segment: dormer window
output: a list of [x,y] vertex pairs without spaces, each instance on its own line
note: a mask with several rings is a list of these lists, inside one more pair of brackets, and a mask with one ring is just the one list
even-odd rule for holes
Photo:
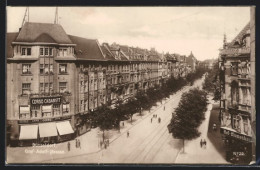
[[59,56],[67,56],[68,54],[67,49],[65,48],[60,48],[59,51]]
[[53,56],[53,48],[49,47],[44,47],[46,48],[41,47],[40,50],[40,56]]
[[21,52],[22,55],[27,55],[28,56],[29,55],[30,57],[31,53],[31,48],[29,47],[22,47]]

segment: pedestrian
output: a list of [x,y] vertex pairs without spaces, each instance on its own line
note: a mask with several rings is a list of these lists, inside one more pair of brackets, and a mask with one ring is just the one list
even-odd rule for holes
[[207,144],[206,140],[204,138],[204,145],[206,149],[206,144]]
[[75,139],[75,145],[77,149],[78,147],[78,141],[79,140]]
[[67,147],[68,147],[68,151],[70,151],[70,142],[68,142]]
[[129,137],[129,131],[127,131],[127,137]]
[[109,139],[107,139],[108,147],[109,145]]
[[103,143],[104,142],[100,141],[100,148],[102,148]]
[[152,119],[154,118],[151,118],[151,122],[152,124]]
[[203,143],[202,139],[201,138],[200,145],[202,149]]
[[78,146],[81,150],[81,146],[79,138],[78,141]]
[[123,128],[124,126],[124,122],[122,122]]
[[164,107],[164,112],[165,110],[165,105]]

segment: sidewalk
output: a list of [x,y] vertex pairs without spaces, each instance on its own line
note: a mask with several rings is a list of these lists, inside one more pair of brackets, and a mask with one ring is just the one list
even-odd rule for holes
[[[207,110],[205,114],[205,119],[204,121],[199,128],[200,133],[201,131],[201,136],[196,139],[189,141],[185,141],[185,153],[181,152],[183,151],[181,150],[177,157],[175,161],[176,164],[229,164],[218,151],[214,146],[209,139],[207,134],[208,132],[209,121],[210,115],[212,108],[212,103],[214,103],[214,102],[210,96],[209,99],[209,103],[211,103],[207,106]],[[204,138],[207,142],[207,147],[205,148],[201,148],[200,145],[200,140]]]

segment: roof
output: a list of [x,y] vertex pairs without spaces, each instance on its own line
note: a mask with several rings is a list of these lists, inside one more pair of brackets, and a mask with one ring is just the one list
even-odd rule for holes
[[245,35],[248,30],[250,30],[250,21],[240,32],[231,42],[231,43],[226,44],[230,47],[233,46],[234,46],[236,41],[239,40],[241,40],[244,35]]
[[14,32],[16,33],[7,33],[6,36],[6,58],[12,58],[13,56],[13,52],[12,43],[16,38],[18,36],[18,32]]
[[17,38],[16,38],[15,42],[32,42],[30,43],[37,42],[51,43],[66,44],[72,44],[72,42],[64,30],[61,25],[57,24],[43,23],[36,23],[26,22],[21,29]]
[[105,56],[106,59],[109,60],[113,60],[114,62],[115,59],[113,55],[109,50],[108,48],[103,45],[102,44],[101,49],[102,51]]
[[97,41],[98,40],[92,39],[88,39],[75,36],[69,35],[68,35],[71,40],[75,45],[76,43],[75,49],[75,53],[77,58],[81,59],[92,60],[105,60],[105,59],[101,51],[101,49]]

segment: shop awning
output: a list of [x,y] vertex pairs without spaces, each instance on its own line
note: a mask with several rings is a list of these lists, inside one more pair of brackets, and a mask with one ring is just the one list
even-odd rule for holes
[[24,126],[20,126],[20,133],[19,140],[24,140],[33,139],[37,139],[38,131],[38,125],[26,125],[28,126],[22,125]]
[[60,122],[56,123],[57,128],[59,133],[59,135],[64,135],[74,133],[74,132],[69,121],[62,121],[64,122]]
[[39,133],[41,138],[45,137],[58,136],[57,130],[56,128],[56,124],[54,123],[41,123],[43,124],[39,124]]

